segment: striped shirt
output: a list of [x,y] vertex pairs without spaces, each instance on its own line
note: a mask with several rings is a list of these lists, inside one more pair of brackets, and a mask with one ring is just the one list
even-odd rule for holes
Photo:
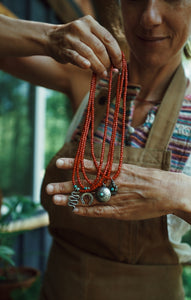
[[[189,157],[191,150],[191,95],[187,94],[184,98],[181,110],[180,111],[177,122],[170,140],[168,148],[172,153],[171,166],[170,171],[177,172],[183,172],[186,163]],[[153,106],[148,113],[145,122],[139,126],[135,128],[133,133],[129,134],[129,127],[131,123],[133,115],[134,105],[134,101],[139,93],[140,87],[133,85],[129,85],[127,92],[127,100],[126,123],[126,132],[125,145],[137,148],[144,148],[150,131],[159,107],[159,104],[153,105]],[[113,118],[115,110],[115,103],[111,102],[109,114],[109,119],[107,131],[106,143],[110,143],[112,131]],[[123,110],[121,106],[119,110],[118,124],[116,136],[115,141],[115,145],[119,145],[121,140],[122,122],[122,116]],[[105,124],[103,119],[95,132],[94,141],[98,143],[102,143],[103,139]],[[106,85],[107,82],[103,80],[98,86],[98,90],[102,87]],[[79,126],[74,133],[73,138],[77,135],[80,135]],[[175,101],[176,104],[176,98]]]

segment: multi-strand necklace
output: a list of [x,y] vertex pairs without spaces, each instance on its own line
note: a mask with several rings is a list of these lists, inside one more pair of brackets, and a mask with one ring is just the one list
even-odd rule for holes
[[[92,74],[91,86],[90,87],[90,93],[85,118],[80,140],[74,162],[74,166],[72,175],[72,179],[74,190],[70,196],[69,195],[68,205],[75,208],[81,198],[82,204],[85,204],[87,198],[89,206],[93,203],[94,197],[100,202],[108,202],[111,196],[117,193],[118,188],[114,181],[119,175],[121,169],[123,158],[124,141],[125,137],[126,107],[126,99],[128,80],[128,74],[127,65],[123,52],[122,55],[122,67],[121,72],[118,73],[115,108],[113,119],[111,139],[109,144],[106,162],[104,164],[104,159],[108,124],[111,99],[112,82],[114,66],[110,68],[106,114],[105,119],[103,140],[99,162],[97,160],[94,151],[94,106],[95,96],[97,77],[95,73]],[[121,139],[120,152],[120,156],[117,169],[113,175],[111,174],[114,157],[115,140],[118,126],[119,110],[122,101],[123,110]],[[84,161],[86,145],[89,132],[90,134],[91,155],[96,171],[96,175],[94,179],[89,178],[85,168]]]

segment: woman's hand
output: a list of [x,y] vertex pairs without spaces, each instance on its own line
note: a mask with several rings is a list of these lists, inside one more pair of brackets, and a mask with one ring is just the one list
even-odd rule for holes
[[116,68],[121,68],[121,51],[117,42],[114,38],[109,32],[90,16],[86,16],[77,20],[76,20],[64,25],[58,25],[52,26],[48,33],[47,54],[54,58],[59,62],[63,63],[67,63],[69,62],[78,66],[85,69],[90,68],[96,73],[101,76],[106,76],[107,69],[110,67],[111,61]]
[[58,25],[53,25],[48,23],[27,21],[23,20],[15,19],[0,15],[0,36],[1,40],[0,47],[0,58],[11,57],[44,56],[49,56],[62,64],[71,63],[85,69],[90,69],[100,76],[107,76],[107,70],[110,66],[111,62],[116,68],[121,68],[121,64],[122,56],[120,48],[117,42],[111,33],[90,16],[86,16],[66,24]]
[[[115,196],[111,196],[109,202],[103,204],[98,202],[95,200],[92,206],[83,206],[79,204],[74,210],[74,213],[83,216],[94,217],[113,218],[123,220],[137,220],[153,218],[172,213],[176,214],[177,212],[184,211],[191,213],[191,202],[189,199],[191,194],[189,186],[190,178],[183,174],[174,173],[155,169],[141,167],[127,164],[123,164],[120,174],[115,182],[118,187],[118,192]],[[70,182],[58,183],[52,183],[47,186],[47,192],[49,195],[53,195],[53,200],[56,205],[67,205],[69,196],[73,190],[73,185],[71,181]],[[74,160],[75,159],[66,158],[57,160],[57,167],[63,169],[72,169]],[[85,165],[86,171],[90,174],[95,174],[95,168],[93,163],[89,160],[85,160]],[[112,169],[112,173],[117,170],[117,164],[113,164]]]

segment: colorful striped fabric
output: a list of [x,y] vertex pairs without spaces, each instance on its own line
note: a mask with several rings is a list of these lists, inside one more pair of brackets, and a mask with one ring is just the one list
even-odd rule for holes
[[[169,145],[168,149],[172,151],[171,167],[170,171],[177,172],[191,173],[191,163],[186,164],[190,155],[191,149],[191,95],[186,95],[183,101],[183,104],[172,136]],[[128,85],[127,101],[126,124],[126,135],[125,144],[132,147],[139,148],[144,148],[151,128],[158,110],[159,104],[153,106],[150,110],[144,123],[140,126],[136,127],[133,133],[129,134],[129,126],[131,122],[133,114],[134,104],[134,100],[140,91],[140,87],[133,85]],[[110,108],[109,117],[109,121],[107,133],[107,137],[106,142],[109,143],[111,139],[112,127],[112,123],[115,107],[115,103],[111,103]],[[104,120],[102,120],[95,134],[94,138],[95,142],[102,143],[104,130]],[[118,145],[121,139],[122,117],[122,108],[120,108],[119,115],[117,133],[115,141],[115,144]],[[106,86],[107,81],[103,81],[98,85],[98,91],[102,86]],[[76,135],[80,135],[79,129],[78,127],[73,136],[74,139]],[[176,98],[175,101],[176,104]]]

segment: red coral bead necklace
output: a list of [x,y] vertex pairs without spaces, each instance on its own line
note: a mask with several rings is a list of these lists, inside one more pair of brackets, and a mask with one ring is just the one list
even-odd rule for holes
[[[90,93],[83,127],[77,151],[74,162],[72,177],[72,179],[74,190],[70,196],[69,195],[68,205],[75,208],[81,198],[82,204],[85,204],[85,199],[89,199],[89,205],[92,204],[95,195],[96,199],[101,202],[106,202],[110,199],[111,195],[116,194],[117,190],[117,187],[114,181],[119,175],[123,160],[123,156],[125,133],[126,111],[126,100],[128,81],[128,74],[127,65],[124,54],[122,52],[122,69],[118,74],[116,94],[115,110],[113,119],[111,139],[108,150],[106,162],[104,164],[104,158],[106,141],[111,97],[113,73],[114,67],[110,67],[107,102],[106,114],[105,119],[103,140],[101,150],[100,158],[97,162],[94,151],[94,110],[95,96],[97,77],[95,73],[93,73],[90,87]],[[123,114],[122,119],[121,141],[120,148],[120,156],[117,169],[113,176],[111,174],[114,157],[115,142],[121,101],[122,101]],[[89,178],[85,168],[84,161],[88,135],[90,130],[91,157],[96,169],[96,175],[94,179]]]

